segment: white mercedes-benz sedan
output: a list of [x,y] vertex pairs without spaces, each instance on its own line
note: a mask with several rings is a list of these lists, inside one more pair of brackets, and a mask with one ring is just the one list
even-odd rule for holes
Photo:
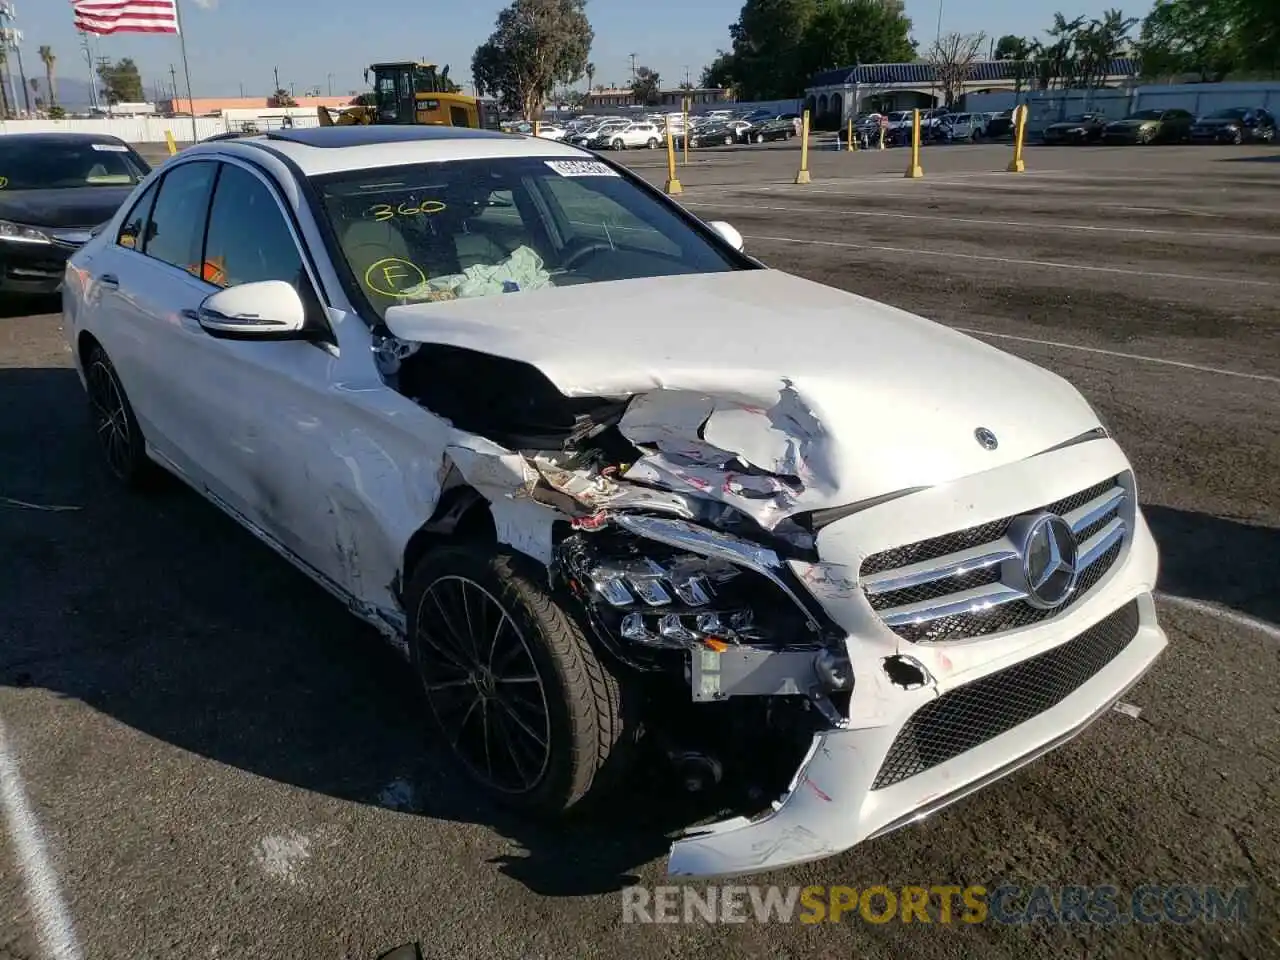
[[537,815],[563,815],[602,795],[646,751],[669,760],[690,789],[753,781],[763,802],[677,839],[667,868],[675,876],[737,875],[825,857],[914,821],[1018,768],[1078,734],[1141,677],[1167,644],[1152,606],[1158,559],[1127,459],[1086,401],[1064,379],[976,340],[895,308],[764,267],[727,223],[704,223],[620,166],[575,147],[542,139],[450,128],[350,127],[283,131],[192,147],[152,173],[66,267],[63,318],[108,468],[123,483],[141,487],[157,466],[177,476],[338,597],[401,650],[422,682],[424,718],[479,789]]

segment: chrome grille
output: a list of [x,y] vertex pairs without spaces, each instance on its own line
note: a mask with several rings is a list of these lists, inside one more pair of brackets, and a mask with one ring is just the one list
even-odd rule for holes
[[1134,600],[1070,641],[1048,651],[943,694],[912,715],[896,737],[872,785],[872,789],[886,788],[948,761],[1008,731],[1064,701],[1120,654],[1137,633],[1139,622],[1138,604]]
[[1069,608],[1102,580],[1121,554],[1127,532],[1128,487],[1122,474],[1029,513],[1046,512],[1063,516],[1077,539],[1079,578],[1071,595],[1058,608],[1044,609],[1028,603],[1025,587],[1010,571],[1020,569],[1021,556],[1007,532],[1018,514],[956,532],[883,551],[867,558],[860,569],[864,594],[890,630],[911,642],[937,642],[989,635],[1028,626],[1057,615]]

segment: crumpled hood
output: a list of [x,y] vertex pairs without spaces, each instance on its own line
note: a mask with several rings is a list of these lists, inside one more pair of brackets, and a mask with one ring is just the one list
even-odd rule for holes
[[[848,504],[898,490],[933,485],[1028,457],[1099,426],[1095,413],[1071,385],[1048,371],[940,325],[865,298],[773,270],[749,270],[586,284],[504,295],[393,307],[386,312],[387,328],[402,340],[462,347],[531,364],[568,396],[644,397],[632,402],[621,428],[631,441],[669,454],[652,477],[641,460],[638,478],[677,487],[683,467],[690,467],[690,488],[707,494],[708,477],[689,466],[712,462],[716,450],[728,451],[759,469],[792,477],[774,512],[781,514]],[[987,450],[974,436],[983,427],[998,437],[997,449]],[[760,491],[729,491],[726,479],[723,499],[759,497]]]

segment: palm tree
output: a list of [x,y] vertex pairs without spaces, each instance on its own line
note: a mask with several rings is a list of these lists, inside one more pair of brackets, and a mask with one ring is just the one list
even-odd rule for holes
[[57,91],[55,75],[56,56],[50,46],[44,45],[39,47],[38,54],[45,67],[46,73],[46,86],[48,91],[49,103],[50,108],[58,106]]
[[0,118],[9,118],[10,114],[10,108],[7,83],[5,79],[7,75],[7,51],[4,45],[0,43]]
[[588,82],[587,91],[588,94],[592,91],[592,83],[596,70],[593,62],[588,62],[585,67],[584,72]]

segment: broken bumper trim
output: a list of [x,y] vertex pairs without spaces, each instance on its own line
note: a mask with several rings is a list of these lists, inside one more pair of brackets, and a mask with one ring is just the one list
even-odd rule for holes
[[877,728],[832,730],[817,734],[788,791],[771,812],[754,821],[741,817],[713,824],[676,841],[671,848],[668,866],[669,876],[709,878],[751,874],[824,858],[921,820],[1030,763],[1078,735],[1100,717],[1144,675],[1168,643],[1157,622],[1150,593],[1137,596],[1140,614],[1136,635],[1117,657],[1058,704],[959,756],[890,787],[872,791],[870,786],[895,736],[907,720]]

